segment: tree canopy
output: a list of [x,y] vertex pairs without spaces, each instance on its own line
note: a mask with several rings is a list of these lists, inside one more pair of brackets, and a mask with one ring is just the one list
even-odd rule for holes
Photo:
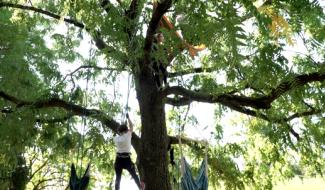
[[[81,170],[91,160],[93,175],[90,186],[105,189],[112,188],[115,152],[112,137],[122,122],[126,111],[130,111],[137,120],[137,132],[133,134],[132,144],[137,154],[141,156],[138,166],[141,176],[149,182],[148,190],[158,187],[169,190],[172,185],[158,186],[178,175],[174,168],[168,167],[166,148],[168,143],[177,144],[180,129],[197,129],[197,111],[192,111],[197,104],[206,103],[214,105],[214,118],[204,118],[213,121],[213,137],[208,148],[209,188],[243,189],[249,187],[256,189],[272,189],[276,182],[298,176],[324,175],[325,131],[325,14],[323,1],[293,0],[262,1],[234,0],[223,1],[191,0],[166,0],[154,1],[132,0],[43,1],[35,0],[1,0],[0,5],[0,181],[1,187],[15,189],[44,189],[54,187],[63,189],[67,186],[69,169],[72,162],[78,162],[77,169]],[[198,169],[200,160],[204,157],[203,145],[185,137],[192,134],[183,134],[184,154],[191,159],[194,169]],[[164,61],[168,71],[168,85],[162,91],[156,88],[151,66],[153,57]],[[228,115],[234,117],[238,140],[233,141],[225,133],[230,126],[221,122]],[[152,52],[155,35],[159,32],[165,36],[162,51]],[[161,26],[163,15],[173,24],[173,29]],[[137,107],[127,107],[126,97],[130,95],[130,101],[138,101]],[[190,48],[205,47],[196,54],[192,54]],[[151,180],[148,171],[152,171],[152,176],[162,176],[158,181]],[[125,94],[125,87],[130,89],[130,94]],[[155,173],[149,167],[158,167]],[[175,156],[181,156],[178,149]]]

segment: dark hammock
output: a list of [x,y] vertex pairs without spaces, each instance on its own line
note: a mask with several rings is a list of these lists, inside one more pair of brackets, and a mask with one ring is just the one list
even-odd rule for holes
[[190,166],[187,162],[183,156],[182,161],[184,170],[183,173],[181,180],[181,184],[182,190],[208,190],[208,184],[207,167],[206,159],[203,160],[200,167],[198,175],[195,179],[193,178]]
[[88,186],[90,178],[90,164],[88,164],[87,168],[84,174],[80,179],[77,175],[77,173],[74,164],[72,164],[71,167],[71,172],[70,176],[69,185],[70,190],[86,190]]

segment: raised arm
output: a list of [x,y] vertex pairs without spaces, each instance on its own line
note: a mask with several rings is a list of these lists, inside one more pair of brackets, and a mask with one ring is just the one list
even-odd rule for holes
[[133,130],[133,124],[130,118],[129,117],[128,112],[126,115],[128,122],[129,128],[129,130],[132,134]]

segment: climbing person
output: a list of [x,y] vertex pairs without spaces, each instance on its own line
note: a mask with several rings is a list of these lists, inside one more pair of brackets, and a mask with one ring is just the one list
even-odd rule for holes
[[160,90],[163,88],[163,85],[168,86],[167,79],[168,73],[166,67],[167,64],[165,63],[163,58],[161,58],[162,54],[164,56],[168,56],[168,54],[166,50],[164,48],[161,56],[161,53],[159,51],[162,46],[164,41],[164,37],[162,33],[158,33],[154,35],[154,42],[152,48],[153,57],[152,62],[153,73],[157,88]]
[[116,159],[114,165],[116,175],[115,186],[115,190],[119,190],[120,188],[120,184],[122,172],[123,169],[126,169],[130,174],[134,180],[136,184],[140,190],[144,190],[144,183],[140,181],[135,169],[135,165],[131,160],[130,156],[132,132],[133,132],[133,124],[130,119],[128,114],[126,114],[127,120],[128,120],[129,128],[128,128],[126,124],[124,124],[120,125],[118,129],[117,128],[118,134],[114,139],[115,144],[117,149]]

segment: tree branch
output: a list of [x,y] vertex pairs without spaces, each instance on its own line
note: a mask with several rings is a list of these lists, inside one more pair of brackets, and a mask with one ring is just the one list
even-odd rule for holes
[[103,9],[108,13],[113,6],[114,8],[114,5],[108,0],[102,0],[101,4],[100,4]]
[[[10,3],[0,2],[0,8],[3,7],[15,8],[25,10],[34,11],[34,12],[42,14],[58,20],[62,19],[62,16],[39,8],[17,4]],[[100,35],[100,33],[95,31],[93,38],[98,49],[102,50],[107,49],[109,53],[114,51],[114,49],[109,47],[103,40]],[[76,20],[71,19],[67,18],[63,18],[63,22],[64,21],[75,26],[79,28],[84,29],[89,32],[94,31],[90,28],[87,28],[83,23]]]
[[177,107],[182,106],[188,105],[193,102],[191,99],[185,97],[179,98],[179,97],[177,98],[168,98],[166,99],[166,103]]
[[309,83],[318,81],[321,82],[325,80],[325,75],[324,73],[314,72],[315,73],[305,74],[299,75],[290,80],[282,82],[282,83],[272,90],[270,94],[267,96],[261,97],[256,100],[258,100],[268,102],[269,104],[271,103],[276,99],[285,93],[291,90],[300,86],[302,86]]
[[71,76],[77,72],[82,69],[90,69],[88,68],[99,70],[115,71],[122,71],[121,69],[113,68],[108,68],[102,67],[91,65],[83,65],[79,67],[73,71],[67,74],[66,75],[61,81],[65,81],[68,76]]
[[247,106],[258,109],[266,109],[270,108],[270,104],[259,99],[254,97],[250,97],[242,96],[231,94],[224,94],[216,95],[210,94],[206,92],[194,91],[189,90],[179,86],[174,86],[172,87],[168,87],[165,91],[166,95],[170,95],[172,94],[181,96],[188,99],[187,101],[194,101],[210,103],[220,103],[228,107],[232,107],[234,105],[243,106]]
[[7,108],[3,108],[3,110],[2,108],[0,112],[6,114],[14,112],[10,109],[8,108]]
[[149,25],[146,34],[144,45],[144,58],[145,64],[149,64],[150,60],[149,58],[153,41],[153,36],[155,33],[159,25],[159,23],[162,17],[172,5],[172,0],[162,0],[162,1],[157,3],[157,7],[154,9],[152,17],[149,23]]
[[129,8],[126,12],[126,15],[128,19],[133,20],[138,16],[137,14],[138,4],[139,6],[138,2],[139,4],[138,0],[132,0],[132,1]]
[[304,112],[296,113],[288,117],[283,119],[283,121],[287,122],[293,120],[293,119],[305,116],[309,116],[318,114],[322,113],[322,110],[318,110],[312,109],[313,110],[309,110]]
[[27,103],[25,102],[20,100],[13,96],[9,95],[2,91],[0,91],[0,97],[2,97],[2,98],[11,102],[15,104],[16,104]]
[[172,73],[168,73],[168,77],[172,78],[175,77],[182,76],[190,74],[197,74],[199,73],[212,72],[216,70],[213,68],[206,68],[198,67],[200,68],[195,68],[181,71]]
[[[181,141],[183,145],[184,144],[191,146],[194,144],[203,144],[207,142],[203,140],[201,140],[193,139],[185,137],[181,137]],[[172,144],[179,144],[179,136],[171,136],[167,137],[169,138],[169,143]]]
[[[60,180],[58,179],[63,179],[63,177],[53,177],[51,178],[47,178],[39,180],[38,180],[36,185],[34,185],[33,190],[37,190],[41,188],[38,187],[40,186],[44,183],[49,181]],[[54,186],[56,185],[49,184],[51,185],[47,184],[41,187],[43,188],[40,189],[45,189],[45,187],[49,187]]]
[[188,99],[187,101],[196,101],[210,103],[220,103],[228,107],[237,106],[242,107],[246,106],[251,107],[257,109],[267,109],[271,108],[271,103],[285,93],[293,89],[306,84],[313,82],[317,82],[317,81],[321,82],[325,80],[325,74],[314,72],[316,73],[305,74],[299,75],[290,80],[282,82],[267,95],[262,95],[258,97],[253,97],[241,96],[227,93],[223,94],[216,95],[205,92],[197,92],[189,90],[179,86],[175,86],[167,88],[164,92],[166,96],[171,94],[178,95]]
[[[10,95],[9,95],[2,91],[0,91],[0,97],[15,104],[16,104],[16,108],[24,107],[28,106],[35,109],[50,108],[61,108],[67,111],[71,112],[72,115],[85,116],[90,117],[99,121],[100,122],[115,133],[117,133],[117,130],[120,125],[120,124],[111,118],[110,118],[103,112],[99,110],[93,109],[88,109],[84,107],[68,102],[65,101],[58,98],[51,98],[46,100],[32,101],[24,101]],[[140,145],[140,138],[134,132],[132,135],[132,144],[137,152],[139,151]]]
[[31,175],[29,177],[29,181],[31,181],[31,180],[36,174],[38,172],[46,166],[49,160],[50,159],[45,160],[45,162],[42,162],[44,163],[33,172],[31,172]]
[[[262,113],[257,112],[257,111],[249,109],[239,105],[231,104],[229,101],[226,106],[232,109],[241,113],[248,115],[265,120],[266,121],[280,124],[284,124],[296,118],[307,116],[309,116],[322,113],[322,110],[317,110],[313,109],[303,112],[295,113],[288,117],[276,119],[272,119],[270,118],[266,115]],[[188,98],[181,98],[177,99],[167,98],[167,103],[172,104],[170,105],[178,106],[187,105],[193,101]],[[297,132],[293,130],[294,129],[287,124],[286,124],[291,134],[298,140],[300,140],[300,136]],[[174,138],[172,142],[177,143]]]
[[[17,4],[10,3],[0,2],[0,7],[8,7],[20,9],[25,10],[29,10],[46,15],[52,18],[59,20],[63,17],[61,16],[48,11],[41,9],[30,6],[28,6]],[[86,28],[84,27],[86,26],[82,23],[72,19],[64,18],[63,19],[64,21],[82,29]]]

